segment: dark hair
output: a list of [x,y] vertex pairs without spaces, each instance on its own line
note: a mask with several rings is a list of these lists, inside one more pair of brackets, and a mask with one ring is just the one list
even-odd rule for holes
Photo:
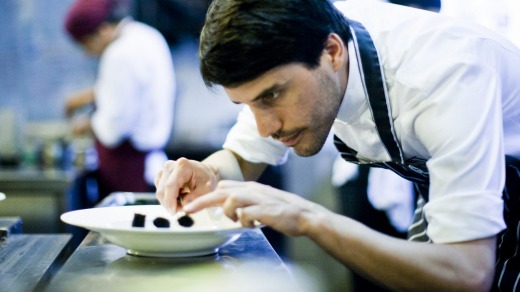
[[105,21],[109,23],[116,24],[120,22],[123,19],[131,14],[133,7],[133,0],[111,0],[111,8],[105,20]]
[[301,63],[312,69],[318,66],[325,42],[330,33],[337,33],[346,44],[351,37],[347,20],[333,5],[330,0],[213,0],[207,12],[205,24],[201,33],[199,50],[200,68],[204,82],[209,87],[217,84],[232,87],[254,79],[271,69],[275,67],[292,63]]

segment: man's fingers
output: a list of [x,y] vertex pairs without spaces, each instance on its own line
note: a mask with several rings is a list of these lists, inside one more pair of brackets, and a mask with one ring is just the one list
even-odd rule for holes
[[241,208],[257,204],[256,196],[250,194],[250,189],[245,186],[249,185],[243,182],[225,181],[221,181],[217,186],[216,190],[196,199],[183,207],[186,212],[193,213],[209,207],[222,206],[223,211],[226,216],[235,221],[239,220]]
[[221,206],[228,196],[222,192],[216,191],[208,193],[203,196],[198,197],[185,205],[184,206],[184,210],[189,213],[194,213],[206,208],[216,206]]
[[171,213],[175,213],[177,208],[177,199],[180,189],[182,185],[178,176],[178,170],[176,162],[170,160],[165,163],[161,172],[161,176],[158,180],[157,196],[162,205]]
[[154,184],[156,188],[156,197],[162,205],[162,199],[163,201],[162,195],[163,191],[162,189],[162,185],[160,185],[160,183],[163,171],[162,172],[162,168],[158,173],[154,179]]

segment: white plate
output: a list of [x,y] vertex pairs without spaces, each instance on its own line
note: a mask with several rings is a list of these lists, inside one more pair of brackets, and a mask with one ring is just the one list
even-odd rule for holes
[[[111,242],[125,248],[129,254],[141,256],[164,257],[179,257],[198,256],[216,253],[219,248],[236,240],[242,232],[251,229],[243,227],[239,222],[234,222],[225,216],[210,216],[206,210],[190,215],[194,221],[194,225],[190,227],[182,227],[177,222],[177,217],[169,215],[167,211],[160,205],[139,205],[135,206],[125,206],[85,209],[68,212],[61,215],[61,220],[68,224],[77,226],[101,233],[107,239]],[[137,213],[146,215],[145,227],[132,227],[133,217]],[[158,217],[167,218],[170,222],[170,228],[159,228],[154,226],[153,221]]]

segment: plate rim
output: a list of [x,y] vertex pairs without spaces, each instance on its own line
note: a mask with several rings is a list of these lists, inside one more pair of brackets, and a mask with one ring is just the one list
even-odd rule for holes
[[108,227],[88,224],[78,224],[77,222],[73,223],[73,221],[67,218],[76,214],[91,212],[95,210],[103,209],[107,210],[114,209],[127,209],[142,208],[149,209],[163,207],[160,205],[132,205],[130,206],[113,206],[89,208],[74,210],[66,212],[60,215],[60,220],[64,223],[98,232],[102,232],[107,231],[112,232],[116,231],[121,232],[136,233],[151,234],[149,233],[160,234],[168,234],[172,233],[179,234],[185,233],[186,234],[191,234],[195,233],[200,234],[209,234],[217,232],[243,232],[247,230],[252,230],[258,228],[258,226],[251,228],[240,225],[221,228],[217,229],[211,228],[198,228],[182,227],[181,229],[161,228],[152,229],[148,228],[142,228],[129,226],[127,227]]

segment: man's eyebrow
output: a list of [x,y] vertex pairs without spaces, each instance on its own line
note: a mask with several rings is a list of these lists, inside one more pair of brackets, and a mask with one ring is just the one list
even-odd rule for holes
[[[265,89],[254,98],[250,101],[251,103],[255,102],[268,95],[274,92],[280,91],[280,90],[286,85],[277,83],[275,84],[274,84],[268,88]],[[241,104],[241,102],[231,101],[236,104]]]
[[254,98],[250,101],[252,102],[255,102],[264,97],[274,92],[280,91],[283,86],[283,84],[275,83],[277,84],[274,84],[270,87],[265,89],[259,94]]

